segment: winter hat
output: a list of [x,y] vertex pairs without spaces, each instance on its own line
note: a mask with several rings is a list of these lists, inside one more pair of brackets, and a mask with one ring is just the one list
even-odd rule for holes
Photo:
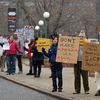
[[80,37],[84,37],[85,39],[86,35],[84,30],[81,30],[79,34]]

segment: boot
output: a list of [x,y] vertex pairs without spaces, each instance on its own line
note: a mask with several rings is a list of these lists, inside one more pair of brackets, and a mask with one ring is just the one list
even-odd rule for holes
[[28,71],[30,72],[25,75],[32,75],[32,71]]
[[98,90],[95,95],[96,96],[100,96],[100,90]]

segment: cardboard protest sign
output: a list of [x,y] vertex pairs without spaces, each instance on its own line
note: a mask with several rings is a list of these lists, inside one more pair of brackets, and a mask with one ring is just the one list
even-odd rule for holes
[[79,46],[79,42],[80,38],[78,37],[64,36],[60,36],[58,44],[58,47],[56,59],[57,62],[69,63],[73,64],[77,63],[77,59]]
[[82,68],[83,70],[94,71],[100,71],[100,44],[88,43],[84,45],[83,52],[82,64]]
[[39,52],[42,52],[42,48],[46,48],[45,49],[47,52],[48,50],[49,49],[51,44],[50,39],[40,38],[37,40],[37,48]]
[[0,36],[0,43],[3,43],[3,38],[4,37]]

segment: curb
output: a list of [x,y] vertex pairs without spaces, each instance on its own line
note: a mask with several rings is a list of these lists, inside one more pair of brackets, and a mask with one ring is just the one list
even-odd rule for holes
[[29,89],[34,90],[43,94],[45,94],[49,96],[53,97],[60,100],[73,100],[73,98],[69,97],[71,98],[67,97],[69,98],[65,98],[65,97],[60,95],[56,93],[49,92],[45,90],[43,90],[38,87],[32,87],[27,84],[20,82],[22,81],[16,81],[18,80],[11,79],[5,76],[0,75],[0,78],[7,80],[16,84],[20,85]]

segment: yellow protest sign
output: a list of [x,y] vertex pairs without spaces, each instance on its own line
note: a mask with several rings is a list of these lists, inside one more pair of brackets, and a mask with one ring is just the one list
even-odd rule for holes
[[99,71],[100,73],[100,44],[88,43],[84,45],[83,52],[82,64],[82,68],[83,70],[94,71],[92,72],[96,71]]
[[58,44],[58,47],[56,59],[57,62],[69,63],[73,64],[77,63],[77,59],[78,55],[79,44],[80,38],[78,37],[64,36],[60,36]]
[[49,39],[43,38],[39,38],[37,41],[37,48],[39,52],[42,52],[42,48],[46,48],[45,49],[47,52],[48,50],[49,49],[51,44],[51,40]]

